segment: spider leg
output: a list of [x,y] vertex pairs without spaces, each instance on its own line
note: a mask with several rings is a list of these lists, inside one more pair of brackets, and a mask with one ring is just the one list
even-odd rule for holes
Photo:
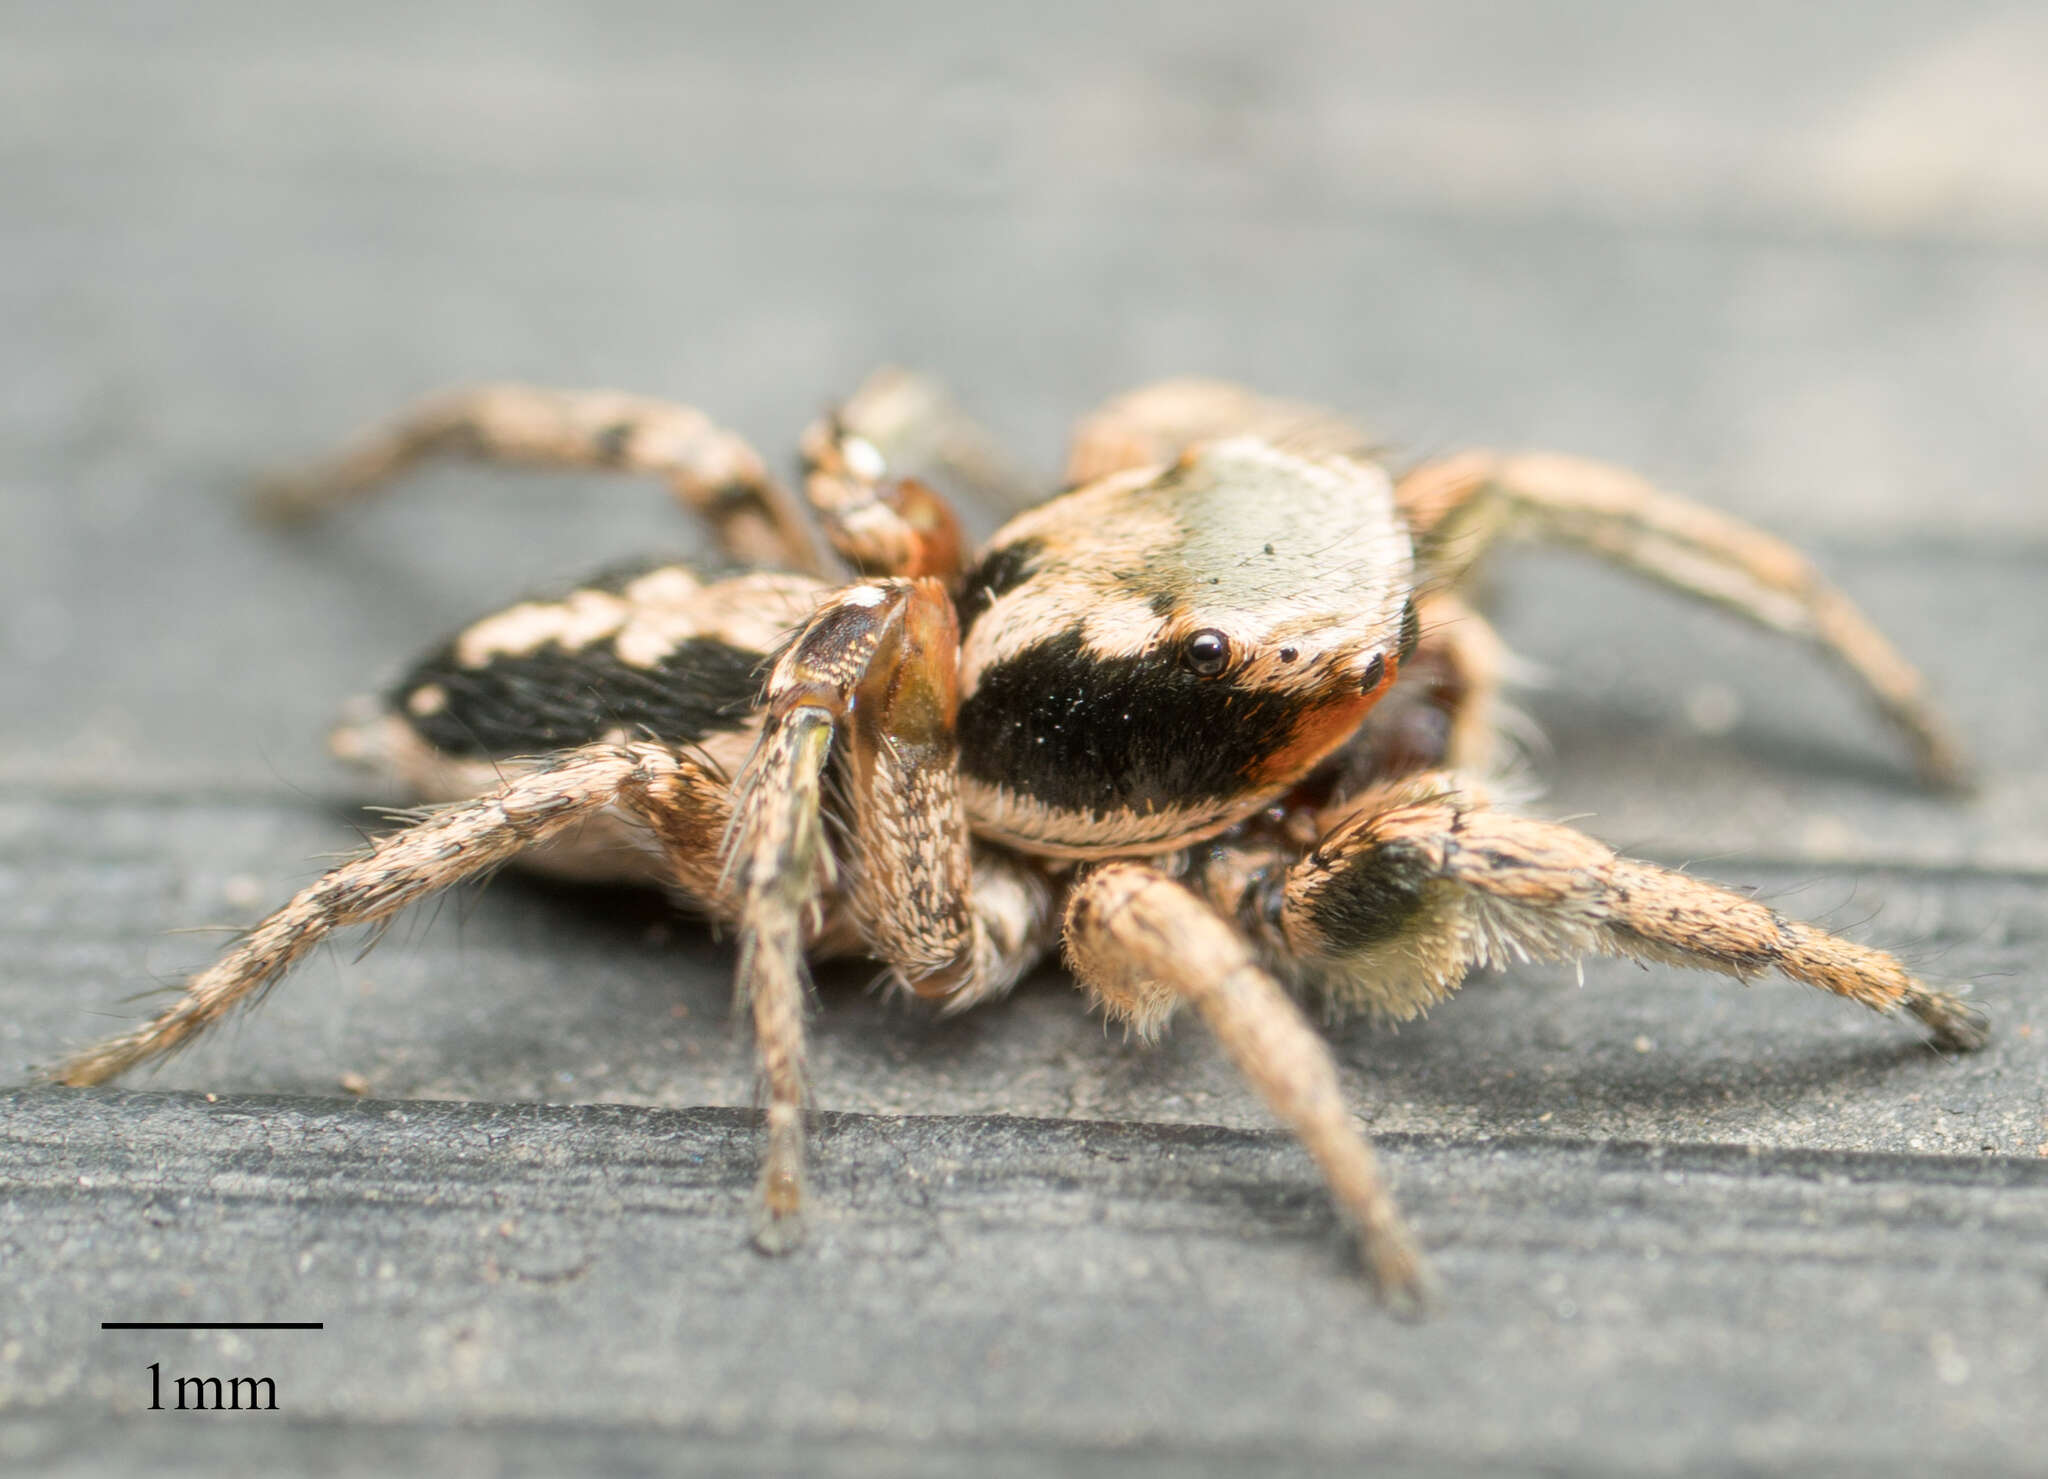
[[725,787],[686,759],[657,744],[593,745],[562,752],[534,771],[512,778],[488,795],[436,810],[414,825],[379,839],[365,853],[331,870],[246,934],[215,964],[190,979],[181,998],[149,1023],[73,1054],[48,1077],[74,1087],[102,1083],[139,1064],[172,1051],[275,984],[293,964],[338,928],[381,922],[408,905],[551,841],[616,807],[647,825],[672,860],[672,878],[684,891],[710,907],[717,898],[716,842],[729,816]]
[[1370,459],[1376,450],[1370,437],[1336,413],[1319,407],[1267,397],[1230,382],[1190,377],[1162,381],[1119,395],[1080,420],[1071,438],[1065,472],[1068,486],[1079,486],[1128,469],[1166,465],[1194,443],[1240,435],[1257,436],[1284,450],[1310,455],[1341,455]]
[[520,465],[652,473],[665,479],[680,503],[710,523],[726,550],[747,563],[825,574],[826,566],[800,502],[770,476],[762,459],[744,440],[689,406],[611,391],[574,391],[501,383],[453,390],[426,397],[327,459],[274,477],[256,490],[260,509],[285,520],[303,519],[376,492],[417,463],[433,455],[456,454]]
[[1847,597],[1826,582],[1807,558],[1781,540],[1709,508],[1663,491],[1631,473],[1595,461],[1551,454],[1500,455],[1474,451],[1423,465],[1402,478],[1397,493],[1418,538],[1418,555],[1430,579],[1448,584],[1459,581],[1492,543],[1506,537],[1540,538],[1585,550],[1650,579],[1723,607],[1765,628],[1801,638],[1843,667],[1866,689],[1885,718],[1908,739],[1923,779],[1941,789],[1967,788],[1970,768],[1963,746],[1929,699],[1924,679]]
[[[890,966],[897,981],[915,994],[961,1004],[1004,990],[1036,959],[1048,928],[1050,888],[1033,874],[989,855],[976,865],[954,771],[957,639],[952,606],[936,579],[886,581],[850,587],[824,603],[777,662],[768,684],[761,739],[740,775],[725,853],[741,925],[739,992],[752,1008],[768,1097],[768,1144],[756,1200],[756,1242],[769,1252],[785,1251],[801,1239],[804,1150],[803,943],[807,921],[835,881],[867,950]],[[828,837],[827,794],[834,802],[829,819],[848,829],[843,864]]]
[[[707,772],[736,776],[757,738],[756,704],[771,657],[833,588],[814,577],[758,569],[708,580],[683,565],[668,564],[633,574],[617,573],[550,597],[527,600],[474,622],[427,652],[384,694],[354,701],[329,742],[334,755],[384,776],[419,802],[449,802],[485,793],[503,779],[564,748],[650,736],[691,755]],[[661,884],[666,863],[657,849],[630,845],[645,829],[591,826],[549,847],[521,856],[520,866],[588,879]]]
[[1938,1048],[1966,1052],[1984,1046],[1989,1028],[1982,1014],[1953,994],[1929,988],[1892,957],[1785,916],[1749,898],[1672,870],[1622,857],[1575,829],[1495,810],[1475,788],[1451,774],[1414,776],[1350,803],[1312,852],[1281,876],[1253,877],[1231,902],[1267,946],[1320,978],[1336,998],[1403,1018],[1415,1016],[1454,990],[1470,968],[1530,959],[1565,959],[1597,954],[1682,965],[1747,979],[1772,971],[1890,1015],[1905,1010],[1927,1025]]
[[1278,1120],[1293,1132],[1316,1161],[1341,1211],[1356,1228],[1363,1261],[1384,1297],[1415,1307],[1427,1298],[1427,1270],[1400,1217],[1376,1156],[1346,1107],[1330,1050],[1277,981],[1254,962],[1251,946],[1201,899],[1158,871],[1139,863],[1119,862],[1096,867],[1081,878],[1068,899],[1064,923],[1067,958],[1076,974],[1107,1012],[1147,1036],[1157,1032],[1180,1002],[1190,1002]]

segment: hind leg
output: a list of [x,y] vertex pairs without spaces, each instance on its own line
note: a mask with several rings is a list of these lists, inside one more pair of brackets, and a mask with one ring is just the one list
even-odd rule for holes
[[382,923],[409,904],[499,866],[530,849],[546,845],[615,810],[628,814],[645,827],[669,860],[668,876],[685,894],[715,912],[721,900],[717,845],[731,812],[726,787],[690,761],[660,745],[591,746],[563,752],[482,797],[436,810],[410,827],[381,838],[368,851],[330,871],[245,935],[221,960],[192,978],[180,998],[148,1024],[73,1054],[48,1076],[74,1087],[97,1084],[174,1050],[262,994],[323,939],[348,926]]
[[459,455],[516,465],[625,471],[660,476],[683,506],[707,520],[728,552],[748,563],[823,574],[827,565],[801,504],[770,476],[762,459],[744,440],[690,406],[610,391],[573,391],[503,383],[452,390],[427,397],[367,433],[336,455],[272,478],[257,490],[259,508],[281,519],[301,519],[375,493],[418,463],[437,455]]

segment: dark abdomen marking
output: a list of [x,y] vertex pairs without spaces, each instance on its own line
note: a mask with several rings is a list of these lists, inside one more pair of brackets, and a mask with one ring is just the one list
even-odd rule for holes
[[682,639],[667,656],[645,666],[621,661],[608,638],[574,650],[548,643],[526,653],[497,653],[476,667],[460,663],[453,642],[431,654],[390,694],[391,705],[430,744],[448,756],[509,758],[590,743],[615,733],[692,745],[712,734],[744,729],[763,682],[767,655],[708,637]]

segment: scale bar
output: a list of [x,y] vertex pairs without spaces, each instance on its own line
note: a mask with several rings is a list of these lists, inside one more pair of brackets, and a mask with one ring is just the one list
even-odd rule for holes
[[324,1330],[324,1322],[224,1322],[101,1322],[100,1329],[107,1330]]

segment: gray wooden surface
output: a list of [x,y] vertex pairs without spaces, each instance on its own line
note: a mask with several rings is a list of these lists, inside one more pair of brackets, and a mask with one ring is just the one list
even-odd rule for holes
[[[776,1264],[740,1248],[752,1089],[720,947],[649,900],[506,880],[398,927],[374,955],[318,958],[256,1015],[131,1090],[0,1097],[0,1467],[20,1473],[760,1470],[795,1473],[1680,1472],[2030,1473],[2048,1441],[2048,1018],[2039,956],[2048,937],[2048,689],[2038,675],[2048,543],[2048,9],[1929,0],[1846,6],[1445,3],[850,7],[195,2],[0,6],[0,1084],[124,1018],[216,947],[192,926],[246,924],[353,841],[373,795],[320,752],[328,717],[442,630],[535,584],[695,537],[652,488],[597,479],[435,472],[392,501],[290,536],[249,526],[235,500],[248,476],[433,386],[483,376],[623,386],[697,401],[784,456],[801,421],[882,359],[939,372],[1044,476],[1069,419],[1107,392],[1161,373],[1213,372],[1351,408],[1409,453],[1494,441],[1606,455],[1799,537],[1933,676],[1983,760],[1983,793],[1961,805],[1916,792],[1892,743],[1813,659],[1575,560],[1529,556],[1501,570],[1496,607],[1541,680],[1518,695],[1549,738],[1538,805],[1642,854],[1744,884],[1974,989],[1999,1036],[1965,1062],[1800,990],[1603,965],[1486,976],[1417,1027],[1332,1031],[1361,1120],[1382,1138],[1450,1299],[1426,1326],[1388,1321],[1350,1273],[1314,1176],[1191,1023],[1149,1051],[1108,1036],[1055,971],[997,1007],[940,1025],[828,975],[815,1022],[820,1218],[812,1247]],[[148,1366],[277,1377],[281,1413],[198,1421],[145,1411]],[[102,1334],[102,1319],[325,1319],[324,1333]]]

